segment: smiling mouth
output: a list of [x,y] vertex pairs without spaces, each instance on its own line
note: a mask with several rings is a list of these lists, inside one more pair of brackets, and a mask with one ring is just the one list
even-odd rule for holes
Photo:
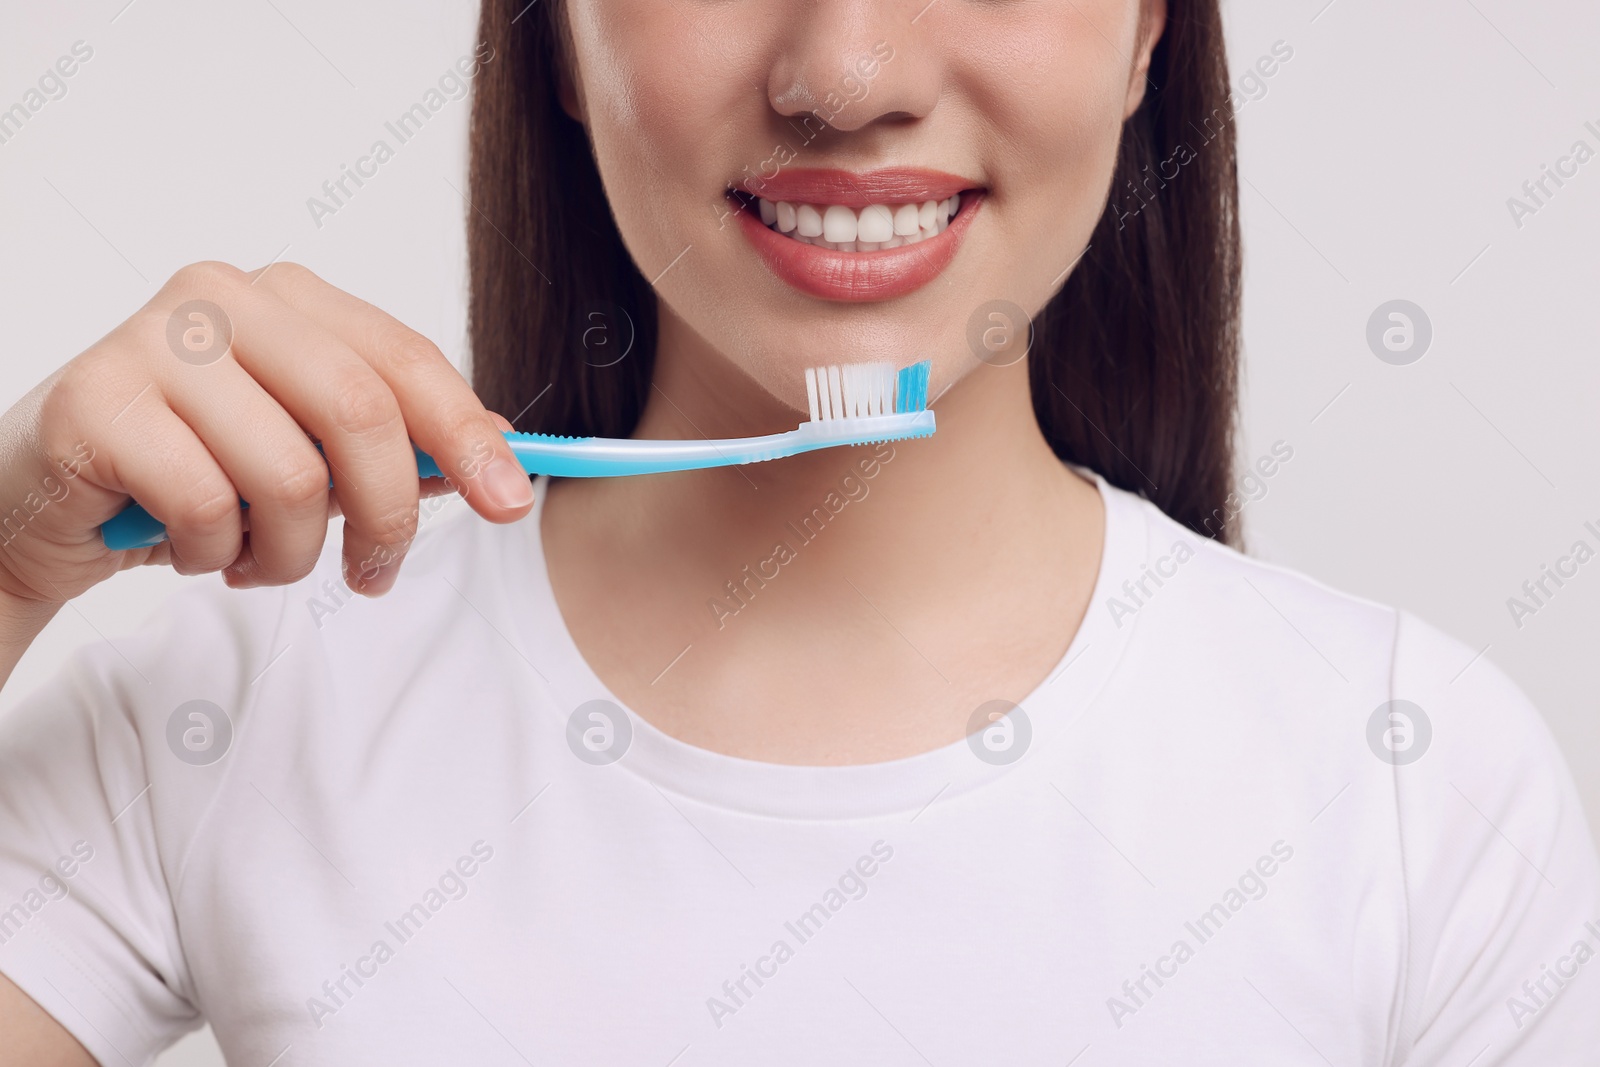
[[871,204],[858,209],[846,205],[766,200],[734,189],[729,193],[744,210],[756,215],[770,231],[798,242],[834,251],[858,253],[892,249],[921,242],[942,234],[962,208],[962,193],[956,193],[944,199],[915,202]]

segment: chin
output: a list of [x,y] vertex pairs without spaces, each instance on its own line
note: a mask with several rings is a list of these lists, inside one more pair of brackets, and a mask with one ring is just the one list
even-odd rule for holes
[[953,350],[950,339],[965,337],[965,321],[931,320],[906,308],[889,305],[857,305],[846,311],[830,308],[819,314],[814,306],[776,322],[756,308],[749,309],[747,321],[761,319],[763,328],[717,337],[722,331],[712,330],[707,342],[787,408],[804,413],[808,408],[804,374],[807,368],[862,362],[888,362],[898,369],[925,359],[933,361],[930,398],[968,370],[979,365],[963,348]]

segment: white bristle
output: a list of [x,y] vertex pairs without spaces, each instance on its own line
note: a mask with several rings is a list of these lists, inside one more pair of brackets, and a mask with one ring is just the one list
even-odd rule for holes
[[893,414],[898,374],[893,364],[886,362],[869,362],[806,369],[808,400],[812,421]]

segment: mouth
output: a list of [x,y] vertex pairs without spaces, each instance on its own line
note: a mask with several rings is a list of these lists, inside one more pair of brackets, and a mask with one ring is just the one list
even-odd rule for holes
[[735,193],[744,209],[754,208],[763,225],[793,240],[833,251],[862,253],[911,245],[942,234],[959,210],[960,193],[942,200],[868,205],[858,210],[842,204],[816,204],[776,201]]
[[894,169],[862,173],[822,170],[788,171],[726,192],[737,207],[741,229],[772,272],[795,289],[822,299],[851,302],[885,300],[917,290],[939,276],[951,262],[984,199],[984,188],[952,175],[917,169]]

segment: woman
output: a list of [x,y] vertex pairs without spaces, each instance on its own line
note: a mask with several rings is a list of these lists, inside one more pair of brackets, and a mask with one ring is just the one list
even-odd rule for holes
[[[37,499],[0,556],[7,667],[68,597],[142,562],[224,575],[179,595],[138,640],[85,650],[4,724],[0,797],[1,1064],[140,1063],[205,1019],[236,1064],[918,1062],[1538,1064],[1576,1061],[1600,1040],[1599,983],[1580,969],[1600,942],[1600,873],[1570,778],[1537,714],[1505,676],[1424,622],[1238,555],[1232,449],[1239,284],[1233,139],[1217,4],[1086,0],[1068,5],[577,0],[536,7],[486,0],[474,108],[471,234],[474,390],[423,337],[300,268],[197,265],[5,416],[4,499]],[[750,436],[793,427],[808,365],[931,357],[939,431],[930,439],[666,477],[528,482],[500,430],[674,438]],[[153,550],[108,553],[95,530],[132,496],[167,524],[171,541]],[[861,222],[872,204],[919,224],[894,244]],[[440,459],[451,481],[418,485],[410,441]],[[1283,442],[1248,463],[1258,483],[1294,456]],[[332,513],[345,517],[339,569],[322,543]]]

